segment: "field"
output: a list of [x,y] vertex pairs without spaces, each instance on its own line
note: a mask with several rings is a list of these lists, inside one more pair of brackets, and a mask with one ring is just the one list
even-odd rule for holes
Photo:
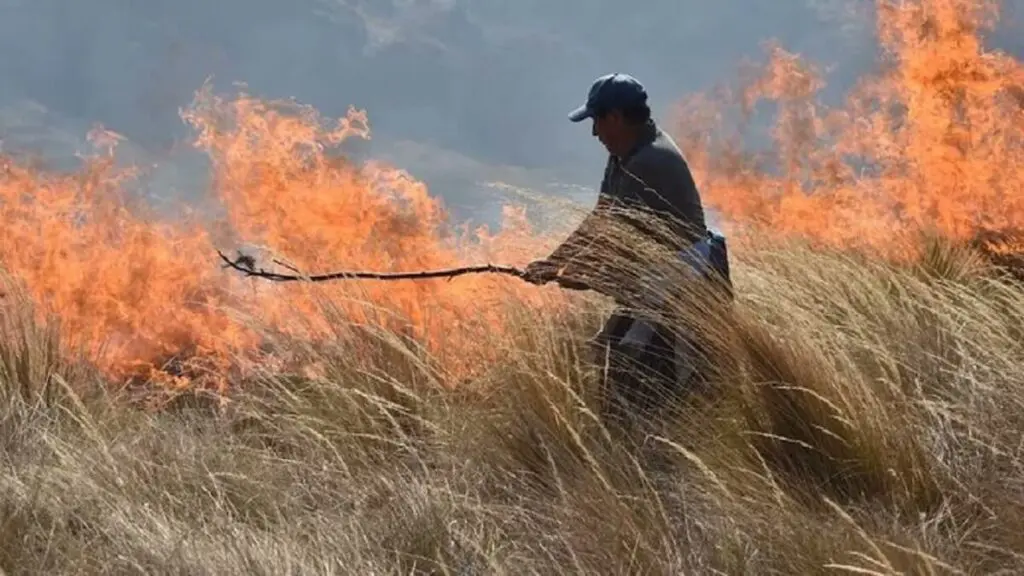
[[246,385],[227,406],[186,393],[157,413],[127,408],[90,370],[62,362],[56,333],[35,322],[28,303],[9,290],[3,310],[3,473],[1,565],[7,573],[405,573],[600,573],[605,574],[762,573],[1019,573],[1024,567],[1021,431],[1024,292],[1005,281],[988,279],[966,253],[936,246],[927,267],[900,269],[797,248],[751,253],[736,269],[740,298],[734,329],[717,350],[723,368],[713,402],[675,411],[644,437],[602,427],[593,379],[578,361],[589,328],[584,309],[567,316],[539,318],[522,309],[515,330],[486,343],[503,351],[504,360],[453,392],[419,352],[387,333],[359,330],[359,351],[338,341],[316,349],[292,341],[290,350],[323,372],[314,378],[255,366]]
[[[133,171],[116,166],[118,135],[98,127],[90,136],[97,148],[75,173],[58,173],[8,155],[0,156],[0,460],[0,567],[5,573],[370,574],[590,573],[611,574],[1024,574],[1024,340],[1024,243],[1024,65],[982,45],[995,3],[964,0],[877,1],[881,66],[833,110],[817,102],[822,82],[815,68],[777,46],[768,46],[766,62],[730,91],[686,99],[662,126],[676,135],[729,238],[737,301],[728,314],[690,294],[672,294],[679,329],[699,329],[710,350],[710,392],[674,400],[644,427],[620,429],[603,418],[598,366],[585,362],[588,341],[609,305],[594,294],[535,287],[500,274],[403,282],[271,283],[222,269],[215,253],[248,244],[261,267],[278,258],[311,274],[334,269],[408,271],[490,262],[518,266],[545,254],[564,232],[538,224],[535,200],[513,202],[500,231],[451,226],[442,203],[411,175],[381,163],[356,164],[344,156],[345,141],[370,135],[365,110],[327,122],[308,107],[201,89],[183,116],[211,161],[209,199],[221,213],[153,214],[133,196]],[[775,114],[770,155],[743,147],[744,119],[765,103]]]

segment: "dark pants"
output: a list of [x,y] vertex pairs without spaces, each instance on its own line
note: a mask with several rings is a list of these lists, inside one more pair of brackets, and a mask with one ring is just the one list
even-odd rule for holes
[[[681,334],[680,330],[654,323],[654,334],[643,347],[623,343],[623,338],[632,326],[635,319],[623,308],[618,308],[606,321],[603,327],[592,340],[592,358],[602,370],[602,390],[607,413],[617,419],[657,412],[683,395],[696,392],[707,385],[705,349],[696,335]],[[710,269],[704,279],[730,303],[733,298],[727,247],[724,237],[709,232],[711,238]],[[684,355],[686,373],[679,373],[680,366],[676,361],[676,354]]]
[[664,326],[655,324],[655,333],[645,345],[641,346],[623,342],[623,338],[635,320],[621,308],[610,316],[602,329],[591,341],[593,361],[601,368],[601,380],[603,401],[606,414],[618,420],[657,412],[687,388],[686,375],[677,372],[675,359],[677,336]]

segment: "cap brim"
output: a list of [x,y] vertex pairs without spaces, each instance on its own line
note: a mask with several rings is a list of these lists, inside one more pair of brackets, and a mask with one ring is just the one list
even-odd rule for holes
[[588,107],[584,105],[572,111],[568,116],[569,120],[572,122],[580,122],[584,120],[593,116],[593,112]]

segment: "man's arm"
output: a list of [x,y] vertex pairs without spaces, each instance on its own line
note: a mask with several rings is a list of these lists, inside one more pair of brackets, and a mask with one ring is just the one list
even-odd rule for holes
[[596,205],[572,233],[548,256],[547,261],[563,271],[564,275],[581,279],[595,280],[617,255],[621,259],[630,250],[622,250],[637,240],[629,231],[644,231],[643,221],[646,217],[632,212],[637,209],[656,210],[661,211],[666,210],[669,204],[664,198],[664,192],[673,193],[665,188],[672,183],[663,162],[641,157],[611,189],[608,179],[613,168],[612,159],[609,159]]
[[623,220],[632,223],[640,232],[662,238],[665,233],[673,234],[700,235],[705,224],[703,211],[693,178],[684,160],[663,151],[650,151],[650,153],[641,153],[627,166],[623,167],[624,177],[621,189],[624,196],[636,203],[628,208],[642,212],[628,214]]

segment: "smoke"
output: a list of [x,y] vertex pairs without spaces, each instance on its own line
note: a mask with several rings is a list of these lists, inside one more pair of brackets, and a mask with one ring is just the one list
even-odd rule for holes
[[[567,122],[564,114],[581,100],[591,79],[611,70],[629,71],[648,84],[659,115],[665,118],[676,99],[733,77],[741,59],[757,55],[764,40],[777,37],[785,47],[832,69],[824,98],[834,98],[874,64],[872,3],[855,0],[686,2],[649,0],[625,8],[620,1],[588,0],[539,1],[247,0],[148,2],[39,0],[0,3],[0,134],[6,150],[38,151],[50,161],[64,165],[94,122],[124,135],[142,164],[156,165],[150,193],[157,198],[194,200],[207,165],[186,143],[191,135],[178,113],[207,78],[224,91],[243,81],[251,93],[266,98],[294,98],[332,117],[342,116],[350,104],[370,110],[374,138],[362,147],[366,156],[387,156],[414,172],[464,216],[498,212],[482,183],[516,171],[514,185],[552,190],[549,183],[596,188],[604,153],[585,128]],[[29,108],[34,128],[14,118]],[[1019,35],[1004,33],[1001,42],[1018,41]]]

